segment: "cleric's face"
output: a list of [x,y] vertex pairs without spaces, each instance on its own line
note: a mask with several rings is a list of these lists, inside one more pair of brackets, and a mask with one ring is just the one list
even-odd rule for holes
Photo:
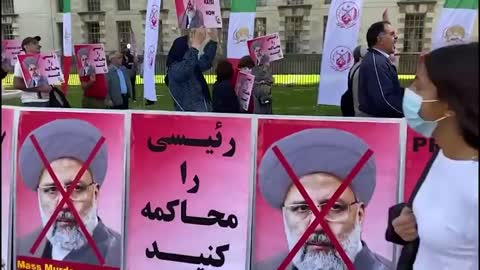
[[[47,234],[47,237],[53,245],[58,245],[67,250],[79,249],[86,241],[80,228],[79,224],[75,219],[73,214],[66,203],[64,204]],[[96,221],[97,209],[98,186],[94,181],[90,172],[87,169],[72,192],[70,198],[83,223],[88,229],[92,231]],[[62,195],[47,170],[44,170],[40,178],[38,193],[39,204],[43,225],[47,223],[62,199]],[[74,159],[68,158],[61,158],[50,163],[52,169],[65,190],[71,185],[76,175],[82,167],[82,163]]]
[[81,63],[84,68],[86,68],[88,65],[88,56],[84,55],[82,55],[81,58]]
[[261,59],[263,55],[262,48],[259,46],[254,48],[254,53],[256,57],[257,60],[260,60]]
[[[364,212],[362,204],[356,201],[353,191],[348,187],[328,213],[325,218],[337,240],[339,241],[343,249],[352,261],[361,247],[361,225],[363,221]],[[332,242],[319,224],[309,237],[307,241],[293,259],[293,264],[300,270],[335,269],[343,269],[344,265]],[[286,196],[283,209],[284,223],[289,248],[291,250],[315,218],[314,214],[310,211],[305,199],[302,196],[296,187],[292,184]],[[318,206],[326,204],[340,186],[342,182],[336,177],[332,175],[323,173],[315,173],[301,178],[300,181],[312,200]]]
[[28,67],[28,71],[32,79],[33,78],[38,78],[39,76],[38,69],[37,65],[33,64],[30,64]]

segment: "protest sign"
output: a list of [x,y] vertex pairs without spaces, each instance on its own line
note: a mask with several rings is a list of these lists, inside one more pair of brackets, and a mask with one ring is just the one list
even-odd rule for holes
[[246,117],[236,118],[231,117],[187,116],[160,114],[143,114],[133,113],[132,117],[131,130],[131,150],[127,221],[126,269],[169,269],[173,270],[194,269],[207,269],[244,270],[248,261],[248,229],[250,225],[249,215],[252,172],[252,151],[251,119]]
[[220,7],[220,0],[175,0],[176,10],[179,25],[180,29],[189,29],[205,27],[206,28],[222,28],[222,19]]
[[434,151],[438,149],[433,138],[426,138],[409,127],[407,130],[406,157],[405,168],[404,195],[404,201],[406,202],[409,200],[410,196],[413,191],[416,184],[420,178],[423,172],[426,168],[428,161],[432,158]]
[[64,82],[64,78],[57,54],[54,51],[49,53],[33,54],[21,54],[17,56],[21,64],[22,74],[27,88],[37,87],[43,85],[59,85]]
[[88,76],[92,74],[104,74],[108,72],[108,68],[106,58],[105,50],[103,44],[83,44],[79,45],[74,45],[74,50],[76,58],[77,68],[79,76]]
[[17,156],[15,231],[15,263],[19,269],[120,269],[122,261],[123,194],[125,167],[125,149],[124,114],[116,113],[67,112],[59,111],[21,111],[19,122]]
[[[352,269],[354,263],[347,258],[354,258],[361,261],[363,257],[376,258],[380,255],[391,262],[393,255],[393,245],[385,241],[384,233],[387,227],[388,208],[396,203],[400,161],[400,121],[390,120],[372,122],[312,119],[299,120],[261,118],[258,123],[257,178],[252,266],[254,270],[265,270],[282,269],[291,263],[300,269],[346,269]],[[361,269],[373,269],[368,264]],[[384,264],[375,258],[374,263]]]
[[22,51],[21,45],[21,41],[19,40],[2,40],[2,54],[1,52],[2,60],[2,66],[7,66],[11,69],[13,70],[13,68],[18,59],[17,57]]
[[241,71],[238,74],[238,75],[235,87],[235,92],[237,96],[240,106],[244,111],[247,111],[248,109],[249,104],[254,84],[254,79],[256,78],[252,74]]
[[263,65],[278,60],[283,59],[283,54],[281,46],[281,42],[278,33],[274,33],[269,35],[260,37],[253,39],[247,41],[250,56],[257,65]]
[[1,140],[2,153],[1,174],[1,206],[2,204],[1,215],[2,220],[1,225],[1,261],[2,269],[13,269],[10,265],[11,251],[10,247],[11,225],[11,193],[13,189],[12,170],[12,141],[14,122],[14,108],[6,108],[2,107]]

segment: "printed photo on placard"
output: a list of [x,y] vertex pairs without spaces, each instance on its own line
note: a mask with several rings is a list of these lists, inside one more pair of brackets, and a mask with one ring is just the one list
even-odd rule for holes
[[206,269],[245,270],[247,265],[249,216],[252,161],[251,148],[251,120],[247,118],[187,116],[132,113],[131,136],[130,177],[128,196],[126,270],[147,269],[167,269],[171,270]]
[[15,240],[16,264],[18,269],[32,269],[42,266],[54,267],[49,269],[121,269],[123,235],[122,231],[123,215],[124,160],[125,140],[124,123],[125,115],[117,113],[98,113],[22,111],[19,120],[17,159]]
[[237,81],[235,87],[235,92],[237,96],[241,109],[247,112],[253,88],[255,81],[255,76],[251,75],[251,74],[246,72],[240,71],[238,74]]
[[264,65],[277,60],[283,59],[283,54],[281,46],[281,42],[278,33],[274,33],[269,35],[260,37],[247,41],[250,56],[254,61],[256,65]]
[[395,269],[392,262],[393,252],[393,245],[385,240],[384,234],[387,227],[388,208],[396,203],[400,153],[400,122],[377,122],[310,120],[260,119],[258,124],[257,175],[252,270],[275,270],[281,265],[300,270],[335,269],[346,269],[345,266],[352,265],[357,269]]
[[104,74],[108,72],[107,60],[105,50],[103,44],[81,44],[77,45],[74,45],[74,50],[76,58],[77,68],[79,76],[83,77],[88,76],[95,74]]
[[57,54],[54,52],[48,52],[50,53],[32,54],[19,54],[18,58],[21,64],[22,73],[24,80],[25,84],[27,88],[38,87],[44,85],[61,85],[64,81],[64,77]]
[[6,67],[10,68],[8,69],[13,71],[14,66],[18,59],[18,55],[22,52],[21,47],[21,41],[19,40],[2,40],[2,50],[1,54],[2,60],[2,67]]
[[222,28],[222,19],[220,5],[220,0],[175,0],[176,10],[179,25],[180,29],[189,29],[205,27],[206,28]]
[[12,205],[10,200],[13,187],[13,182],[11,168],[12,170],[12,144],[14,113],[14,109],[8,108],[2,108],[1,137],[2,157],[1,170],[1,203],[2,207],[1,212],[1,240],[2,238],[1,247],[1,270],[12,269],[10,263],[11,251],[10,244],[11,228],[10,226]]

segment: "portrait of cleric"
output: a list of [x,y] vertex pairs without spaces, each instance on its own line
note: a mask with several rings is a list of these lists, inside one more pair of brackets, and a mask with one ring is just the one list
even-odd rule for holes
[[[267,259],[258,260],[252,264],[254,270],[272,270],[277,269],[305,232],[315,218],[306,201],[289,176],[273,149],[275,145],[285,158],[307,193],[320,210],[334,194],[347,176],[364,154],[370,148],[362,139],[351,133],[339,129],[327,128],[310,128],[292,134],[277,141],[270,146],[261,158],[258,169],[258,186],[262,197],[273,211],[280,211],[283,219],[283,227],[288,249],[282,254],[278,254]],[[394,269],[392,263],[387,259],[369,249],[368,244],[362,237],[362,228],[368,208],[368,204],[372,197],[376,186],[376,162],[374,153],[353,179],[351,183],[329,210],[324,218],[331,231],[354,266],[356,270],[385,270]],[[294,257],[287,269],[294,270],[342,270],[347,269],[345,264],[335,246],[322,227],[318,225]]]
[[[106,265],[120,268],[121,262],[122,236],[104,223],[98,213],[98,203],[107,172],[109,158],[106,143],[100,144],[97,154],[92,154],[93,159],[89,157],[99,141],[103,137],[100,131],[87,121],[74,119],[58,119],[49,122],[33,130],[26,138],[19,150],[18,163],[19,175],[25,187],[36,193],[38,205],[32,208],[33,212],[38,207],[42,225],[33,232],[23,236],[17,236],[16,243],[16,255],[96,265],[100,264],[93,248],[81,229],[82,225],[92,238]],[[53,222],[33,255],[30,251],[42,231],[58,207],[60,208],[58,214],[53,217]],[[61,204],[63,193],[60,188],[67,192],[71,192],[69,200],[75,209],[71,209],[67,203]],[[87,162],[91,162],[81,175],[79,181],[74,183],[77,175]],[[41,151],[45,159],[41,159]],[[51,169],[49,173],[48,164]]]

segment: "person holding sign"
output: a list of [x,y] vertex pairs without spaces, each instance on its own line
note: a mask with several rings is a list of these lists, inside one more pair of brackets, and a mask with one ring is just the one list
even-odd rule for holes
[[[329,128],[315,128],[301,131],[283,138],[273,144],[266,152],[261,161],[258,171],[258,178],[261,194],[270,206],[282,212],[286,236],[289,249],[293,248],[315,218],[304,197],[293,183],[273,149],[275,146],[283,154],[296,174],[305,190],[319,209],[323,207],[345,180],[350,171],[357,163],[369,147],[364,141],[355,135],[342,130]],[[374,193],[376,185],[376,160],[371,156],[347,188],[326,214],[325,219],[338,242],[357,270],[392,270],[391,262],[370,250],[361,237],[363,223],[365,219],[366,209]],[[327,235],[324,229],[319,225],[308,238],[300,250],[293,258],[291,270],[344,269],[344,263],[332,241]],[[272,270],[277,269],[287,254],[281,254],[272,260],[260,263],[254,270]]]
[[[23,91],[21,96],[22,106],[35,107],[48,107],[49,103],[49,94],[53,88],[48,83],[44,83],[43,79],[37,76],[33,79],[29,85],[26,84],[23,75],[21,61],[17,61],[14,68],[14,80],[13,85],[15,89],[18,89]],[[22,42],[22,50],[28,55],[39,55],[41,47],[39,41],[42,39],[38,36],[34,37],[27,37]],[[38,74],[36,61],[28,60],[28,71],[32,76]]]
[[389,220],[386,235],[386,240],[403,246],[397,269],[401,270],[406,269],[456,269],[469,270],[478,269],[479,242],[478,238],[479,198],[478,156],[479,146],[479,83],[478,42],[475,43],[443,47],[421,56],[417,68],[416,78],[412,85],[404,91],[403,109],[408,125],[415,131],[428,138],[433,137],[440,148],[434,155],[418,182],[407,204],[403,203],[389,209]]
[[183,36],[176,39],[173,44],[169,52],[167,59],[167,76],[165,81],[170,91],[174,104],[175,111],[187,111],[206,112],[211,111],[211,98],[208,86],[204,77],[203,73],[211,68],[216,54],[218,43],[218,37],[216,29],[210,29],[201,28],[192,30],[189,36]]
[[238,100],[236,95],[234,89],[231,84],[231,80],[234,72],[232,64],[226,60],[221,60],[217,65],[216,71],[217,79],[216,83],[213,86],[213,97],[212,101],[213,105],[213,112],[228,113],[238,113],[240,109]]

